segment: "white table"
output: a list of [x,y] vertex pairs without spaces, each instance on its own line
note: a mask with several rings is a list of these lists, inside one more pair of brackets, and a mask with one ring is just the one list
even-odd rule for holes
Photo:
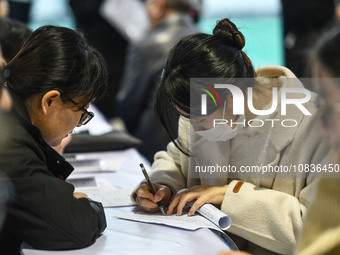
[[[224,240],[209,229],[204,228],[193,231],[155,224],[150,224],[120,219],[112,215],[114,211],[129,211],[134,207],[120,207],[118,208],[105,208],[107,223],[107,227],[102,236],[98,238],[94,244],[89,247],[83,249],[64,251],[44,251],[31,249],[25,244],[22,245],[22,253],[25,255],[47,255],[51,254],[60,255],[107,255],[116,254],[120,255],[129,254],[147,255],[160,254],[176,254],[180,255],[189,254],[195,255],[212,254],[218,254],[220,251],[229,249],[227,242],[232,247],[236,247],[228,236],[224,235]],[[143,163],[147,169],[151,169],[149,163],[134,149],[129,149],[124,151],[113,152],[112,157],[124,160],[121,171],[113,173],[101,173],[97,174],[101,178],[105,178],[118,188],[134,187],[144,178],[138,164]]]

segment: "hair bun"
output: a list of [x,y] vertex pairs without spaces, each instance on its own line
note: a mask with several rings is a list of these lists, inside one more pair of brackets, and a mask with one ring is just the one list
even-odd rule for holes
[[229,19],[225,18],[225,19],[218,21],[213,31],[213,35],[218,39],[226,43],[231,46],[236,48],[240,50],[242,50],[245,45],[245,40],[243,35],[238,29],[234,23],[229,20]]

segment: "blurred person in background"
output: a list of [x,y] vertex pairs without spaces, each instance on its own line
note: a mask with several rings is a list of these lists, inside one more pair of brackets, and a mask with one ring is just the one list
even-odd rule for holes
[[8,0],[9,4],[9,17],[13,19],[18,20],[26,24],[28,24],[30,19],[30,12],[32,4],[34,0]]
[[[198,32],[194,23],[198,18],[199,9],[201,4],[199,1],[183,0],[146,0],[146,6],[151,28],[141,41],[134,44],[130,45],[127,55],[123,78],[117,97],[117,111],[118,115],[124,122],[128,131],[133,135],[142,140],[143,144],[140,148],[140,152],[152,162],[154,153],[165,148],[166,141],[163,145],[156,129],[153,111],[153,95],[160,79],[161,71],[165,63],[168,53],[178,40],[186,35]],[[195,13],[194,17],[189,15]]]
[[19,21],[8,18],[0,18],[0,39],[2,47],[3,54],[6,64],[16,55],[26,39],[30,36],[32,32],[30,28],[25,24]]
[[[0,139],[0,151],[6,149],[7,128],[2,117],[1,111],[8,111],[11,107],[11,100],[8,93],[6,89],[3,88],[5,77],[5,62],[3,57],[0,43],[0,134],[1,132]],[[7,180],[0,168],[0,180],[1,184],[0,189],[0,234],[1,232],[2,226],[5,216],[6,209],[6,205],[10,195],[10,185]],[[5,180],[7,184],[3,184]]]
[[292,70],[298,78],[311,77],[312,75],[309,71],[309,52],[315,42],[319,37],[321,32],[334,22],[336,18],[335,0],[297,0],[299,1],[291,0],[281,0],[283,17],[284,38],[285,54],[285,66]]
[[[313,77],[322,79],[316,81],[316,88],[319,93],[323,114],[321,118],[323,128],[326,132],[334,148],[333,166],[339,170],[340,158],[340,75],[340,51],[339,47],[340,43],[340,25],[338,24],[322,36],[317,42],[312,54],[312,61],[314,67]],[[308,212],[297,248],[296,254],[301,255],[336,255],[340,254],[340,173],[338,170],[332,179],[320,179],[315,199]]]
[[[8,132],[9,128],[5,120],[2,116],[1,111],[9,111],[12,105],[12,101],[6,88],[4,88],[4,82],[10,73],[7,70],[5,73],[5,66],[16,54],[20,49],[24,42],[32,32],[24,23],[4,17],[0,15],[0,43],[1,41],[0,50],[0,134],[0,150],[7,150],[7,143],[9,135]],[[0,180],[1,184],[0,191],[0,231],[4,218],[5,218],[6,206],[8,199],[13,196],[13,191],[11,183],[0,168]],[[9,7],[2,4],[6,1],[0,1],[0,12],[4,11],[3,7]],[[61,147],[57,148],[62,151]]]
[[78,30],[84,33],[89,43],[99,50],[105,59],[109,69],[110,76],[109,77],[107,93],[99,100],[95,104],[99,110],[103,113],[107,120],[110,121],[116,116],[115,103],[115,98],[118,91],[124,69],[124,65],[126,50],[128,43],[126,39],[110,24],[101,16],[100,11],[101,6],[105,0],[69,0],[69,3],[73,11],[76,21],[77,30]]
[[[0,150],[0,171],[7,175],[14,188],[15,194],[8,204],[6,218],[0,238],[0,248],[4,255],[18,254],[20,243],[25,242],[34,248],[52,250],[81,248],[92,244],[107,226],[104,211],[101,203],[88,199],[87,195],[82,193],[74,193],[74,186],[64,181],[73,170],[72,166],[58,153],[50,146],[58,146],[76,126],[85,125],[94,117],[93,113],[87,111],[89,104],[104,93],[107,83],[107,69],[104,60],[98,51],[89,46],[82,35],[68,28],[51,26],[44,26],[34,31],[24,44],[17,55],[5,67],[6,81],[6,89],[10,94],[12,102],[12,109],[4,114],[2,119],[10,128],[5,150]],[[1,186],[7,181],[2,181]]]
[[[340,63],[338,59],[340,58],[340,25],[336,25],[321,36],[312,49],[312,56],[311,60],[312,64],[311,72],[316,81],[315,88],[318,92],[322,107],[321,128],[328,136],[334,148],[333,165],[334,169],[339,169],[340,157],[340,82]],[[323,178],[319,180],[317,185],[316,194],[307,212],[294,254],[299,255],[340,255],[340,172],[336,171],[333,179],[327,178]],[[225,251],[218,255],[248,255],[248,253],[242,252]]]

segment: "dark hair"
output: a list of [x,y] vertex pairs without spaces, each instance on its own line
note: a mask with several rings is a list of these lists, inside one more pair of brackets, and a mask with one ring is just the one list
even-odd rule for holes
[[34,31],[24,44],[16,56],[8,63],[6,68],[11,72],[6,85],[25,100],[36,94],[42,94],[55,89],[61,93],[61,98],[66,102],[78,97],[83,99],[78,103],[84,105],[98,98],[105,93],[108,76],[107,68],[104,60],[100,53],[88,45],[85,39],[80,33],[65,27],[47,26],[43,26]]
[[32,33],[32,32],[29,27],[25,24],[19,21],[1,17],[0,20],[0,39],[2,47],[4,59],[8,62],[16,55],[22,46],[24,42]]
[[[231,84],[235,84],[234,78],[254,78],[255,74],[254,69],[250,60],[242,50],[245,44],[245,40],[243,35],[234,24],[227,18],[217,22],[212,35],[200,33],[188,36],[179,41],[170,52],[166,65],[163,71],[161,82],[155,94],[154,103],[155,115],[156,119],[166,130],[170,138],[181,151],[187,154],[185,149],[181,149],[180,141],[175,141],[177,137],[178,123],[174,117],[179,114],[173,107],[177,107],[189,114],[194,114],[201,110],[193,109],[190,105],[190,78],[228,78]],[[207,113],[210,114],[218,109],[212,102],[208,102],[207,109]],[[221,95],[222,102],[227,99],[228,91]],[[245,89],[247,85],[239,85],[240,89]],[[196,94],[197,98],[202,93]]]
[[165,3],[167,8],[175,10],[179,12],[188,13],[192,9],[193,5],[191,1],[192,0],[166,0]]
[[312,53],[312,57],[316,63],[320,64],[335,77],[340,77],[340,60],[336,57],[340,56],[340,47],[339,49],[340,41],[340,25],[338,24],[331,29],[327,32],[318,40]]

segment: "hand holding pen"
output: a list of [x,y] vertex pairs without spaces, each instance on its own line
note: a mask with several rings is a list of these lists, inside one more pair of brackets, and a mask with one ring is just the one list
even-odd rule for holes
[[166,205],[170,198],[171,194],[170,188],[164,185],[160,185],[155,183],[151,183],[151,182],[147,173],[143,165],[144,164],[140,164],[141,167],[146,180],[146,181],[142,182],[136,193],[137,194],[136,199],[137,204],[138,204],[141,209],[147,212],[153,213],[159,211],[160,209],[164,215],[165,213],[163,205],[163,204]]

